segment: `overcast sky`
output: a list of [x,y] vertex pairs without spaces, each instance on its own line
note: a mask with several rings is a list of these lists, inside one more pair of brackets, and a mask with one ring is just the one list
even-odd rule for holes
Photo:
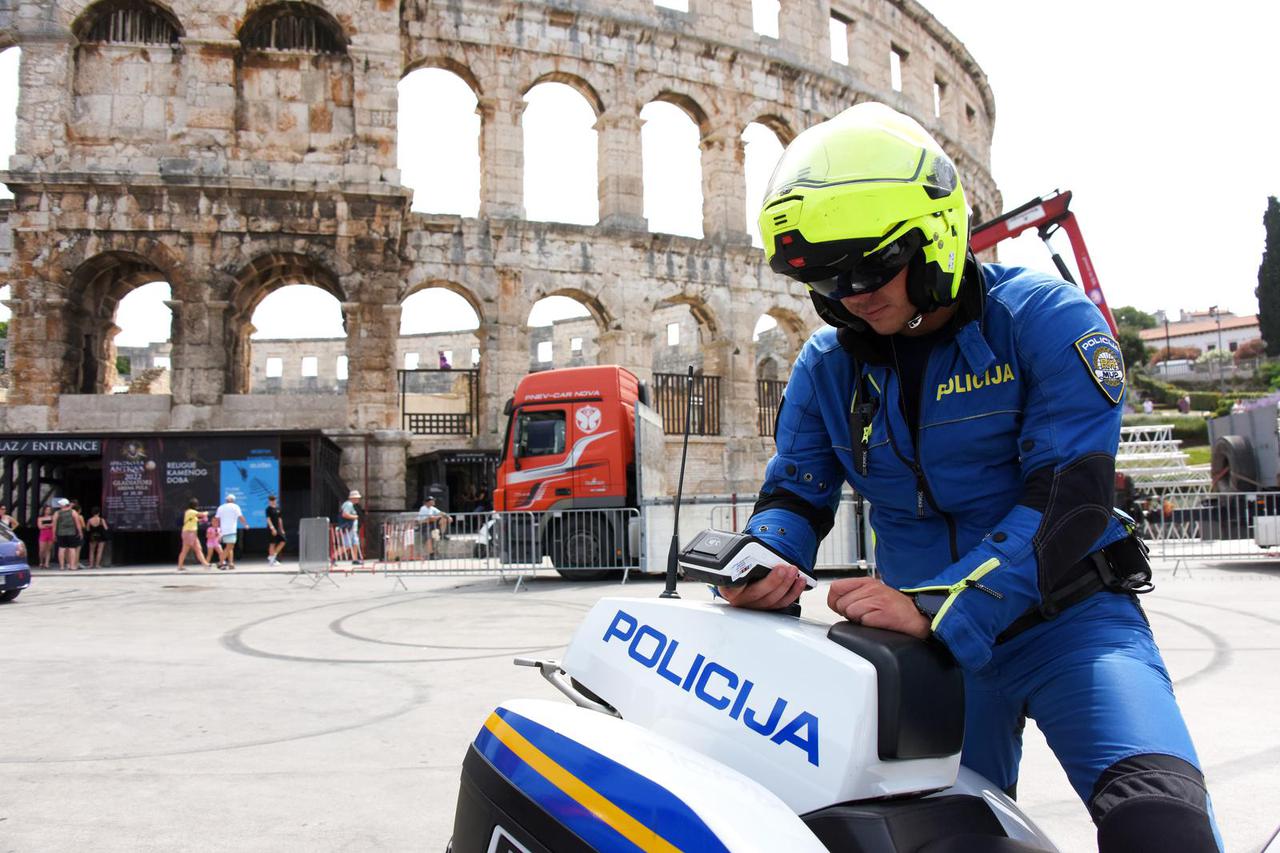
[[[1264,241],[1262,217],[1268,195],[1280,194],[1280,113],[1276,104],[1276,39],[1280,26],[1280,3],[1231,0],[1212,3],[1074,0],[1068,4],[1002,0],[923,0],[925,6],[963,42],[989,77],[997,108],[992,170],[1009,208],[1056,188],[1072,190],[1075,210],[1109,304],[1153,309],[1203,309],[1215,304],[1242,314],[1256,311],[1254,292]],[[1007,260],[1044,257],[1039,239],[1031,235],[1016,242],[1030,244],[1001,251]]]
[[[1078,1],[1067,5],[1008,0],[923,0],[926,7],[965,44],[988,76],[998,108],[991,166],[1008,208],[1057,188],[1073,190],[1073,203],[1109,304],[1178,311],[1216,305],[1241,314],[1256,311],[1254,288],[1263,246],[1262,215],[1268,195],[1280,193],[1280,159],[1275,155],[1280,119],[1273,94],[1276,71],[1272,41],[1280,27],[1280,3],[1219,2],[1210,7],[1174,3]],[[465,164],[476,163],[474,98],[459,80],[434,70],[417,74],[400,84],[402,103],[420,104],[430,96],[433,109],[411,108],[402,112],[402,165],[407,183],[420,187],[415,208],[475,215],[479,184]],[[581,164],[595,161],[590,111],[561,85],[535,90],[524,119],[531,138],[552,140],[527,151],[526,174],[530,218],[594,222],[595,175]],[[645,211],[656,229],[699,235],[700,188],[691,125],[669,104],[645,111],[646,182],[661,170],[667,183],[651,187]],[[444,296],[432,296],[406,311],[406,333],[473,326],[469,312]],[[120,310],[121,344],[155,338],[166,322],[163,308],[125,305]],[[748,137],[748,197],[754,205],[779,150],[757,128]],[[12,141],[12,121],[16,49],[0,54],[0,147]],[[269,303],[254,320],[261,336],[289,335],[293,319],[312,313]],[[1029,235],[1000,247],[1003,260],[1053,269],[1038,238]],[[441,113],[450,113],[457,134],[428,133],[424,118],[439,128]],[[530,321],[542,325],[567,311],[564,305],[543,307]],[[444,162],[456,166],[428,177],[432,165]]]

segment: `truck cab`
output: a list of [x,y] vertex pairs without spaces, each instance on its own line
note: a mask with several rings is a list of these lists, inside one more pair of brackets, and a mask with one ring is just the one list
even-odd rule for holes
[[635,506],[634,470],[635,444],[635,406],[641,395],[641,385],[632,372],[618,366],[597,366],[543,371],[522,378],[509,404],[506,435],[497,473],[494,506],[498,511],[537,511]]
[[562,575],[578,579],[600,579],[638,561],[638,489],[636,467],[637,404],[645,404],[646,391],[633,372],[613,365],[547,370],[523,377],[507,405],[508,420],[494,488],[494,508],[499,514],[498,546],[504,558],[517,562],[538,562],[545,554]]

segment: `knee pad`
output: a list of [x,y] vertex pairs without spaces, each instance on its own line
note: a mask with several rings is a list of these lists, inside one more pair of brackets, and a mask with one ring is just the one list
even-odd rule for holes
[[1104,770],[1096,783],[1089,804],[1090,813],[1098,829],[1099,853],[1139,853],[1175,850],[1197,853],[1201,851],[1220,851],[1202,772],[1184,760],[1165,754],[1144,754],[1123,759]]

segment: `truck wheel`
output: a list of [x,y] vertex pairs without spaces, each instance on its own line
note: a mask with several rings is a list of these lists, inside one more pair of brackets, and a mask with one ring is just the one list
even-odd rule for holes
[[559,574],[567,579],[582,581],[607,579],[616,572],[608,567],[613,563],[610,532],[606,518],[588,517],[567,519],[550,532],[551,538],[548,550]]
[[1249,491],[1259,489],[1257,463],[1252,445],[1247,437],[1236,435],[1227,435],[1219,438],[1213,445],[1211,461],[1212,479],[1215,491]]

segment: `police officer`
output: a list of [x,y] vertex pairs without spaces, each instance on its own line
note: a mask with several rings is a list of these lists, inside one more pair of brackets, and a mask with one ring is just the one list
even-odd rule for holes
[[1080,289],[1056,278],[1025,269],[978,263],[968,248],[969,227],[963,191],[951,160],[918,123],[880,104],[862,104],[802,133],[788,146],[770,182],[759,221],[771,269],[804,283],[827,328],[811,336],[794,365],[777,422],[776,448],[748,530],[791,560],[754,585],[721,591],[735,606],[774,610],[791,605],[805,588],[796,567],[812,568],[818,543],[829,530],[844,481],[868,498],[880,578],[839,579],[830,586],[827,604],[846,619],[943,643],[966,672],[966,726],[962,763],[1014,793],[1025,718],[1035,719],[1097,826],[1101,851],[1221,850],[1199,763],[1160,655],[1134,594],[1150,587],[1144,548],[1124,520],[1113,513],[1113,478],[1126,376],[1120,351],[1101,314]]

